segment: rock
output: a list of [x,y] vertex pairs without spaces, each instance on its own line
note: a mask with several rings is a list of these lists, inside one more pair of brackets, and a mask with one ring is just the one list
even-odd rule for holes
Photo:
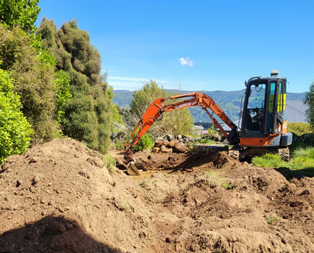
[[182,135],[183,140],[184,139],[191,140],[193,138],[187,135]]
[[171,134],[167,134],[165,137],[166,140],[170,141],[174,139],[174,138]]
[[156,141],[155,143],[155,147],[160,148],[163,144],[164,146],[164,140],[159,140],[161,141]]
[[163,153],[171,153],[173,149],[171,148],[167,148],[164,144],[162,147],[161,145],[160,151]]
[[32,157],[29,162],[30,163],[35,163],[39,161],[39,158],[37,157]]
[[213,136],[213,139],[216,141],[221,141],[221,136],[219,134],[215,133]]
[[170,141],[167,145],[168,148],[172,148],[177,144],[180,142],[176,139],[174,139]]
[[154,147],[152,150],[153,153],[158,153],[160,150],[160,148],[158,147]]
[[184,153],[188,151],[188,147],[185,145],[179,144],[179,143],[175,145],[173,149],[174,152],[179,153]]
[[39,176],[37,175],[36,174],[32,180],[32,185],[35,186],[40,180]]

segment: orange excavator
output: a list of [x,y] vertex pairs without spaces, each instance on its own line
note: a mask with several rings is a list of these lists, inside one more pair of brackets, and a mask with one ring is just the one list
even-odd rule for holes
[[[285,157],[289,156],[289,151],[288,147],[292,142],[292,134],[287,132],[287,122],[285,114],[286,86],[287,81],[285,77],[278,77],[278,71],[272,71],[270,77],[253,77],[244,83],[246,86],[244,103],[240,113],[241,129],[239,130],[235,123],[229,118],[212,98],[205,94],[198,92],[173,96],[166,98],[158,98],[153,102],[144,114],[132,132],[131,136],[134,136],[132,142],[126,144],[124,154],[125,159],[129,163],[133,162],[132,150],[135,145],[161,115],[165,112],[196,106],[200,106],[207,114],[213,123],[227,139],[230,144],[235,146],[239,151],[239,157],[240,161],[248,161],[254,156],[260,156],[266,153],[282,153]],[[228,126],[231,130],[228,134],[213,115],[214,114]],[[166,100],[182,99],[183,98],[189,98],[176,102],[163,105]],[[212,110],[212,115],[208,110]]]

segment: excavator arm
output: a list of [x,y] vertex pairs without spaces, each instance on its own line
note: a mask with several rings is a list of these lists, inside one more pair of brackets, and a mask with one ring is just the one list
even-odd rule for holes
[[[208,95],[204,93],[197,92],[187,94],[172,96],[168,98],[159,98],[154,101],[147,110],[142,117],[132,132],[131,136],[134,136],[132,143],[127,143],[124,154],[125,158],[128,162],[132,162],[134,160],[132,156],[132,149],[141,138],[148,130],[153,124],[163,113],[186,108],[194,106],[201,106],[202,108],[207,114],[212,121],[215,126],[219,128],[223,135],[228,139],[229,143],[234,144],[239,144],[239,136],[237,132],[237,127],[229,118],[218,105]],[[208,108],[214,113],[225,123],[233,130],[228,135],[218,122],[208,111]],[[184,98],[188,98],[189,97],[191,98],[162,106],[166,100],[171,100]]]

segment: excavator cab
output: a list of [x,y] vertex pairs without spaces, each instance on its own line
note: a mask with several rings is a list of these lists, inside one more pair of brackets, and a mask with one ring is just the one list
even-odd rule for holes
[[[246,82],[246,89],[245,98],[242,115],[242,122],[240,142],[240,146],[245,148],[247,153],[276,153],[279,148],[285,148],[292,143],[292,134],[287,132],[287,122],[285,113],[286,95],[286,89],[287,81],[285,77],[278,77],[278,71],[272,71],[270,77],[253,77]],[[261,152],[256,152],[258,147]]]

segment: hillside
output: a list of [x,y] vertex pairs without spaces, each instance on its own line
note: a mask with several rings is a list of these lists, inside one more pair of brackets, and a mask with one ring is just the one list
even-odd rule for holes
[[[231,119],[231,120],[235,121],[239,119],[239,115],[241,102],[241,98],[245,91],[243,88],[243,90],[233,91],[199,91],[205,93],[215,100],[219,105]],[[114,95],[113,102],[121,107],[127,108],[132,100],[133,91],[121,90],[114,90]],[[195,122],[209,122],[210,120],[207,115],[202,109],[198,107],[189,108],[193,118]],[[291,93],[287,92],[287,100],[298,101],[302,102],[305,96],[305,92],[301,93]],[[169,90],[167,91],[179,92],[183,94],[196,92],[194,91],[187,91]]]

